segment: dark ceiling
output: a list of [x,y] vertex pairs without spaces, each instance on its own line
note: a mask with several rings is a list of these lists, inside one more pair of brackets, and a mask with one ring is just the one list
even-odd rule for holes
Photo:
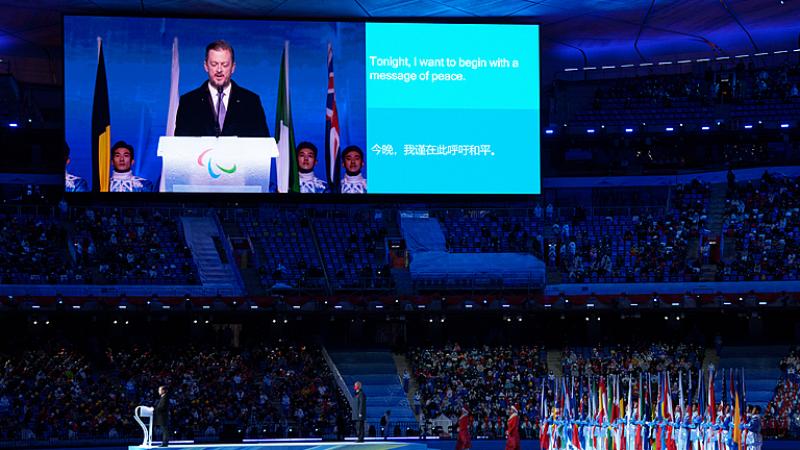
[[[635,63],[685,57],[713,57],[790,50],[800,47],[800,0],[428,0],[208,0],[190,1],[168,0],[0,0],[0,58],[15,64],[17,76],[39,79],[43,72],[58,72],[61,65],[61,14],[151,15],[224,17],[339,18],[403,18],[424,17],[438,20],[484,18],[501,21],[530,22],[542,24],[542,40],[543,74],[552,73],[572,66]],[[48,78],[57,82],[61,75],[50,73]]]

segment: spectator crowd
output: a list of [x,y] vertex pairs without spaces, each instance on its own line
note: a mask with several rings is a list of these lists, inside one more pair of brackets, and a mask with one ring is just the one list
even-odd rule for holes
[[419,401],[418,411],[427,419],[435,419],[443,415],[456,424],[461,413],[462,404],[469,407],[473,418],[473,435],[483,435],[495,438],[504,438],[508,409],[513,403],[521,406],[520,432],[523,436],[532,437],[536,435],[536,426],[539,410],[542,379],[547,376],[546,355],[541,348],[533,346],[485,346],[477,348],[463,348],[456,343],[443,348],[417,348],[409,350],[408,357],[418,387]]
[[0,440],[47,440],[110,439],[139,436],[140,432],[132,417],[136,405],[152,406],[157,398],[157,386],[164,384],[170,391],[171,425],[175,438],[216,438],[227,429],[233,429],[247,437],[319,436],[335,434],[336,414],[347,409],[318,347],[300,345],[250,345],[239,348],[188,343],[180,346],[127,345],[113,346],[97,351],[90,351],[69,345],[56,345],[51,348],[22,349],[0,355],[0,429]]
[[797,439],[800,435],[800,348],[794,347],[790,352],[780,363],[782,375],[775,388],[774,396],[767,406],[764,417],[764,436],[775,438],[790,438]]

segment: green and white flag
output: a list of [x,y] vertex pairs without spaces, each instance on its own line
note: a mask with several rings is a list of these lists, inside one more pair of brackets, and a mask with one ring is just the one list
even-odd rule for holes
[[299,192],[299,184],[295,142],[291,109],[289,82],[289,66],[288,62],[289,46],[289,41],[285,41],[284,49],[281,60],[279,81],[276,112],[275,135],[279,153],[277,160],[277,180],[278,192]]

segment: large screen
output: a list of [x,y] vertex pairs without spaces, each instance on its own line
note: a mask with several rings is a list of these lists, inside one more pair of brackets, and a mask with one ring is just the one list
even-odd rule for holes
[[68,16],[64,18],[66,190],[73,192],[229,192],[353,194],[540,194],[540,133],[539,34],[538,25],[226,20]]

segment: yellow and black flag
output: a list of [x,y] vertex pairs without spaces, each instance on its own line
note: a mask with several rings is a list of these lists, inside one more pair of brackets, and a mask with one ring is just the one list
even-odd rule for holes
[[91,140],[92,144],[92,191],[97,192],[108,192],[110,179],[111,144],[110,137],[110,117],[107,79],[101,38],[98,37],[98,62],[93,101]]

